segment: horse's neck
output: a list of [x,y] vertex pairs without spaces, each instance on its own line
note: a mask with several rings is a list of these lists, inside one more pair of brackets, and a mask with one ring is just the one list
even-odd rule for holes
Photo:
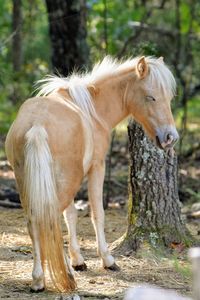
[[98,92],[94,100],[94,103],[96,111],[100,118],[104,119],[103,120],[106,124],[109,129],[113,128],[130,114],[129,113],[126,103],[126,91],[129,84],[129,80],[126,78],[122,79],[118,78],[115,80],[109,80],[102,82],[98,88]]

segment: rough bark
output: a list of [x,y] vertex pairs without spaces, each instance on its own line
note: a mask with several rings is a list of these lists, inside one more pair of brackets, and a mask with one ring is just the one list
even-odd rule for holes
[[58,72],[66,77],[74,68],[82,68],[88,61],[89,52],[88,47],[86,41],[86,5],[85,0],[46,0],[49,22],[49,27],[50,37],[52,45],[52,63],[54,71]]
[[173,156],[157,148],[144,133],[143,129],[135,122],[131,121],[128,127],[130,158],[130,165],[129,186],[130,190],[128,208],[128,228],[124,242],[131,250],[137,250],[141,242],[147,241],[153,246],[160,244],[167,246],[178,243],[191,243],[191,238],[181,217],[181,206],[178,195],[177,172],[177,155]]
[[13,70],[16,72],[20,71],[20,70],[22,63],[22,6],[21,0],[13,0],[13,4],[12,23],[12,29],[14,33],[13,37],[12,48],[12,52]]

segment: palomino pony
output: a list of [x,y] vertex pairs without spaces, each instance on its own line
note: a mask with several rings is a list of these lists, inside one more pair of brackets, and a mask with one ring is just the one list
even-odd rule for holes
[[107,246],[104,233],[104,214],[102,202],[102,196],[105,166],[105,158],[109,145],[109,139],[112,128],[127,116],[132,115],[144,128],[150,137],[155,140],[159,147],[165,149],[173,146],[178,137],[170,107],[170,102],[174,95],[176,86],[174,77],[161,58],[141,57],[119,62],[106,57],[103,61],[95,66],[90,74],[73,74],[69,78],[49,77],[41,81],[42,87],[37,97],[27,100],[20,109],[17,117],[8,134],[6,142],[6,150],[7,156],[14,170],[22,204],[26,212],[28,228],[32,241],[34,258],[32,290],[39,291],[44,289],[44,267],[46,261],[54,286],[61,291],[72,291],[76,286],[69,263],[64,254],[62,235],[60,225],[60,216],[63,212],[67,224],[69,235],[69,249],[72,265],[75,270],[86,269],[76,236],[76,228],[77,216],[73,200],[80,186],[84,176],[88,176],[88,191],[93,223],[96,235],[99,255],[105,268],[114,270],[118,268],[113,257],[110,253]]

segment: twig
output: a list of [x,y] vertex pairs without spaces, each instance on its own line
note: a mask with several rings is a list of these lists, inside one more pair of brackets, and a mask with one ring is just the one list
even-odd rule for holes
[[2,51],[6,44],[10,42],[11,40],[12,42],[12,40],[17,33],[18,29],[17,29],[11,33],[2,43],[2,45],[0,49],[0,51]]

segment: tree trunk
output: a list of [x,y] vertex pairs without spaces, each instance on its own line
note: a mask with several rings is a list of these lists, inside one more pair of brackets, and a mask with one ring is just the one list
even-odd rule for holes
[[22,6],[21,0],[13,0],[13,8],[12,25],[12,29],[14,33],[13,37],[12,48],[12,54],[13,68],[14,72],[16,72],[20,71],[21,66],[22,62],[22,17],[21,4]]
[[86,5],[85,0],[46,0],[47,10],[48,10],[49,24],[50,37],[52,45],[52,63],[54,71],[58,72],[66,77],[75,67],[81,68],[88,62],[89,50],[86,41]]
[[163,245],[169,247],[181,243],[187,244],[191,242],[191,237],[187,230],[181,217],[181,206],[178,195],[177,176],[177,156],[163,151],[159,149],[148,139],[143,130],[136,122],[131,121],[128,127],[130,158],[129,192],[128,215],[128,229],[123,243],[128,249],[137,250],[141,242],[148,242],[151,246]]

